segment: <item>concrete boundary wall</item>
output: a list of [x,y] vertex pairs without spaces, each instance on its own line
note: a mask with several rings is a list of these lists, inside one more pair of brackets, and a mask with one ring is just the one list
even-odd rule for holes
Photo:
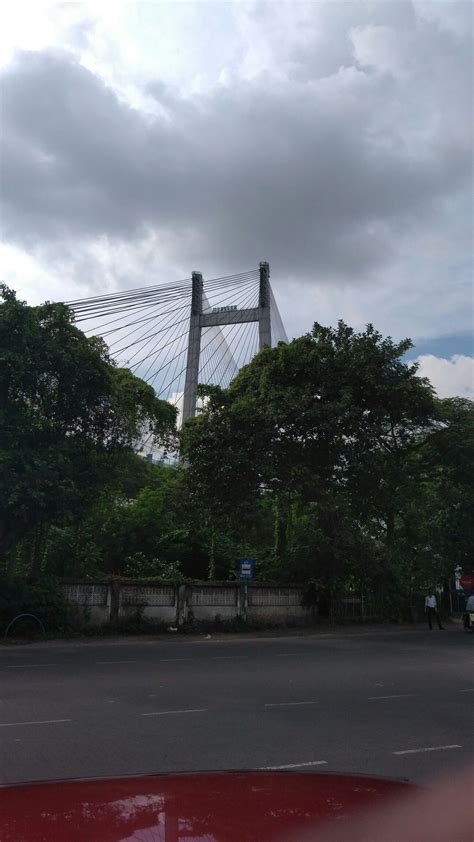
[[144,618],[150,621],[175,623],[177,615],[177,599],[178,593],[177,588],[172,585],[121,585],[119,589],[118,612],[119,619],[125,619],[139,610]]
[[197,585],[196,584],[189,587],[188,592],[189,595],[187,609],[188,619],[190,614],[197,620],[214,620],[217,614],[223,620],[230,620],[242,615],[242,606],[240,596],[240,586],[236,585],[225,586],[216,586],[211,584]]
[[109,585],[102,583],[68,583],[63,583],[63,593],[67,600],[77,607],[79,615],[86,624],[96,626],[107,624],[110,620],[111,612],[111,602],[112,594]]
[[192,620],[200,621],[231,620],[239,617],[258,622],[304,624],[314,618],[314,614],[302,607],[303,588],[296,586],[278,587],[270,584],[258,583],[246,585],[240,582],[224,583],[219,582],[189,583],[178,585],[168,582],[144,581],[107,581],[95,582],[63,580],[62,585],[65,597],[76,607],[83,623],[87,625],[105,625],[129,618],[139,611],[144,618],[157,624],[164,623],[176,626]]

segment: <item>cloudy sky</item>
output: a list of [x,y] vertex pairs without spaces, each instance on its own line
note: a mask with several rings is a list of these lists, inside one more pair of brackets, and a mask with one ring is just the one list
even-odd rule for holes
[[196,268],[208,277],[245,271],[268,259],[274,288],[289,336],[307,331],[315,319],[329,325],[342,318],[358,329],[371,320],[384,334],[413,338],[422,368],[442,394],[474,395],[471,331],[473,326],[472,225],[472,3],[447,0],[366,0],[307,2],[132,2],[48,3],[15,0],[3,9],[0,36],[2,134],[1,277],[31,303],[49,299],[65,299],[186,278]]

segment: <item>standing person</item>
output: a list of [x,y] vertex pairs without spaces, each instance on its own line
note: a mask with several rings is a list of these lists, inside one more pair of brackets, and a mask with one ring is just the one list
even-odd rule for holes
[[433,614],[436,619],[438,624],[439,629],[442,630],[443,628],[440,621],[437,608],[437,600],[432,589],[428,594],[425,599],[425,610],[427,614],[427,617],[430,630],[432,630],[432,620]]
[[474,589],[472,589],[468,598],[466,604],[465,610],[468,612],[474,612]]
[[468,598],[466,602],[465,611],[463,618],[464,628],[469,630],[474,631],[474,627],[472,625],[470,619],[470,614],[474,612],[474,590],[471,590]]

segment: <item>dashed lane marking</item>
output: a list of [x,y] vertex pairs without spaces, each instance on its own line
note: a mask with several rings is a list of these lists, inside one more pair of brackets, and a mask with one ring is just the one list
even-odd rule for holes
[[208,709],[185,709],[183,710],[173,710],[153,712],[142,713],[141,716],[162,716],[167,715],[190,714],[195,713],[206,712]]
[[436,751],[443,750],[449,750],[462,748],[462,746],[458,744],[451,745],[439,746],[413,749],[392,752],[392,754],[397,755],[403,755],[420,753]]
[[192,661],[196,659],[190,658],[168,658],[166,659],[160,659],[160,662],[169,662],[188,661]]
[[387,695],[375,696],[368,697],[369,700],[385,700],[389,699],[410,698],[414,697],[418,694],[395,694],[391,695]]
[[269,703],[265,703],[264,707],[273,707],[294,706],[313,705],[318,703],[315,701],[295,701],[293,702]]
[[54,663],[36,663],[34,664],[24,664],[10,665],[6,665],[5,669],[28,669],[33,668],[48,667],[57,666],[60,664]]
[[70,722],[73,720],[69,719],[56,719],[54,720],[30,721],[16,722],[4,723],[0,723],[0,727],[11,727],[29,725],[33,725],[52,724]]
[[274,766],[260,767],[260,770],[276,771],[280,770],[301,768],[322,765],[327,765],[327,761],[319,760],[318,761],[314,761],[292,764],[287,764]]

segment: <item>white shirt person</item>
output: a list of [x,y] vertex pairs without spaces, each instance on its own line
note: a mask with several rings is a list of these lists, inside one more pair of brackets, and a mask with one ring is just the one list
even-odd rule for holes
[[434,616],[437,621],[439,629],[442,630],[443,628],[440,621],[437,608],[437,600],[435,594],[431,592],[425,597],[425,610],[427,614],[427,617],[430,630],[432,630],[432,617]]
[[468,597],[466,604],[465,610],[468,612],[474,612],[474,593]]

